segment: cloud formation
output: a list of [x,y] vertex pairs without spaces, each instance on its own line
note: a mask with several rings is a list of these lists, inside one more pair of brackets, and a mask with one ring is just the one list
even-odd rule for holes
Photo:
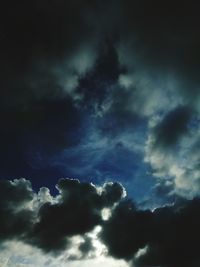
[[[5,93],[4,104],[15,105],[26,105],[44,97],[46,98],[62,94],[62,91],[73,95],[73,90],[77,87],[79,76],[83,75],[93,64],[96,54],[95,52],[97,44],[98,36],[95,36],[94,29],[90,22],[90,14],[93,6],[88,3],[68,1],[67,3],[61,0],[56,3],[45,1],[31,1],[28,6],[25,2],[16,4],[12,0],[9,4],[4,2],[1,9],[2,19],[2,34],[3,38],[1,43],[2,65],[4,69],[2,73],[2,88]],[[8,76],[13,77],[8,80]]]
[[111,218],[105,222],[101,236],[102,239],[108,247],[110,255],[111,255],[117,258],[122,258],[132,262],[134,266],[159,266],[163,267],[198,266],[200,261],[198,245],[199,236],[200,210],[200,203],[198,198],[190,201],[180,199],[174,205],[158,208],[153,211],[147,210],[138,210],[132,202],[126,200],[119,203],[113,212]]
[[[116,45],[119,62],[126,70],[125,72],[120,74],[118,80],[124,94],[120,93],[118,104],[122,110],[129,110],[134,116],[145,117],[148,121],[148,126],[147,130],[148,134],[145,156],[146,161],[152,168],[152,174],[158,178],[157,182],[165,184],[164,179],[174,185],[174,189],[178,194],[191,197],[199,194],[199,182],[198,161],[199,157],[198,152],[193,152],[194,146],[199,147],[198,141],[199,137],[199,84],[199,35],[198,28],[199,22],[199,18],[196,11],[198,4],[190,4],[185,2],[181,5],[174,3],[168,2],[163,5],[158,0],[151,3],[147,1],[126,1],[126,3],[118,1],[121,16],[118,21],[120,21],[119,33],[120,37]],[[191,157],[196,160],[190,160]]]
[[[101,229],[97,239],[107,246],[108,254],[116,258],[124,259],[134,266],[195,267],[199,265],[198,247],[200,215],[199,193],[200,189],[199,153],[200,123],[200,108],[199,78],[200,46],[198,4],[183,1],[181,5],[173,2],[150,1],[114,0],[109,1],[71,0],[18,2],[11,0],[2,4],[0,14],[1,39],[0,44],[0,148],[0,178],[23,177],[30,177],[34,188],[40,188],[43,183],[51,188],[41,188],[37,194],[27,180],[0,181],[0,242],[3,247],[8,242],[21,242],[54,256],[65,250],[75,249],[67,255],[66,259],[88,258],[95,242],[90,235],[99,225]],[[104,185],[98,186],[76,180],[62,179],[58,182],[57,189],[50,193],[55,178],[67,176],[96,181],[99,185],[106,181]],[[107,182],[116,177],[126,184],[132,196],[141,201],[138,205],[127,199],[121,200],[125,196],[123,187],[117,182]],[[154,206],[154,210],[143,210],[141,206]]]
[[153,173],[158,179],[158,183],[171,184],[173,191],[180,195],[191,198],[199,195],[199,185],[198,187],[199,179],[198,165],[199,155],[198,151],[199,143],[199,130],[198,119],[199,115],[191,110],[191,108],[187,106],[179,106],[162,117],[150,127],[148,139],[146,143],[146,162],[151,164]]
[[[59,177],[65,171],[55,163],[65,161],[64,153],[69,147],[73,147],[73,151],[80,151],[84,137],[89,136],[91,127],[103,138],[107,138],[109,142],[115,139],[118,144],[124,138],[125,133],[136,132],[137,136],[141,135],[138,125],[142,125],[143,139],[148,138],[146,151],[144,157],[153,170],[153,174],[161,174],[165,160],[169,166],[174,161],[173,170],[165,168],[165,177],[173,178],[177,193],[184,190],[179,190],[178,182],[173,173],[178,172],[186,187],[186,176],[196,177],[192,183],[198,179],[198,155],[195,151],[195,164],[187,161],[187,169],[180,167],[172,150],[168,152],[172,144],[179,144],[178,154],[185,158],[185,149],[188,155],[193,155],[194,143],[198,146],[199,92],[199,35],[198,28],[199,18],[196,4],[183,3],[182,6],[169,2],[162,6],[158,0],[150,4],[148,1],[95,1],[66,1],[60,0],[55,3],[43,0],[26,3],[4,2],[1,9],[1,20],[2,36],[0,46],[1,61],[0,66],[1,71],[0,96],[1,148],[0,157],[2,164],[0,177],[9,177],[33,176],[37,180],[52,173]],[[85,168],[93,174],[100,172],[96,164],[89,164],[90,154]],[[129,139],[132,144],[133,154],[136,150],[135,142]],[[155,159],[159,158],[159,164],[155,163]],[[188,191],[193,186],[188,183]],[[198,190],[192,190],[196,196]],[[66,165],[70,165],[69,157]],[[9,168],[10,160],[13,167]],[[18,163],[14,161],[18,156]]]
[[34,219],[34,217],[29,207],[29,203],[33,200],[33,193],[30,182],[24,179],[19,180],[10,181],[6,180],[0,180],[0,189],[1,193],[0,202],[0,218],[1,216],[0,229],[1,229],[0,238],[1,242],[5,241],[10,239],[17,238],[23,239],[25,234],[28,232]]
[[111,206],[120,200],[123,195],[123,188],[117,183],[105,185],[100,195],[94,185],[87,183],[81,183],[77,180],[61,179],[58,184],[57,187],[60,193],[58,200],[58,203],[46,203],[40,208],[38,216],[39,222],[34,225],[32,236],[33,234],[33,243],[47,251],[58,251],[65,248],[67,244],[67,240],[66,237],[71,237],[75,235],[82,235],[92,230],[95,226],[100,225],[102,220],[101,211],[103,208]]
[[[77,180],[71,179],[60,179],[57,186],[59,192],[56,196],[52,196],[47,188],[41,188],[38,194],[34,192],[29,181],[24,179],[11,181],[1,180],[0,211],[1,216],[0,229],[0,243],[2,250],[12,248],[17,241],[20,246],[28,246],[27,250],[33,247],[40,253],[49,255],[49,260],[61,260],[61,255],[70,261],[95,258],[94,250],[98,252],[98,246],[107,246],[100,252],[107,256],[123,260],[129,264],[137,267],[144,266],[150,267],[154,266],[169,267],[192,266],[197,267],[200,261],[198,244],[200,236],[199,226],[200,222],[200,199],[187,200],[179,197],[173,205],[164,206],[151,210],[139,209],[136,203],[126,197],[124,188],[119,183],[107,183],[99,188],[89,183],[81,183]],[[102,212],[107,209],[109,216],[105,217]],[[100,227],[98,232],[96,226]]]
[[[93,230],[97,226],[102,224],[102,209],[111,207],[124,196],[125,192],[122,186],[117,183],[110,183],[98,188],[89,183],[81,183],[77,180],[71,179],[60,179],[57,186],[59,193],[56,197],[51,196],[47,188],[41,188],[38,194],[34,193],[30,182],[24,179],[10,181],[1,181],[1,206],[0,210],[1,216],[0,231],[1,242],[17,239],[16,240],[27,242],[47,252],[57,253],[67,248],[68,238],[79,235],[83,235]],[[84,254],[84,246],[81,246],[83,252]]]

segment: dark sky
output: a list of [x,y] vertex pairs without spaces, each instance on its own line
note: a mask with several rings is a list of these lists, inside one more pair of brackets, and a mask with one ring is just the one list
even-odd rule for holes
[[[200,260],[198,244],[200,236],[200,123],[200,28],[199,5],[194,1],[179,1],[115,0],[106,1],[102,0],[40,0],[19,1],[10,0],[1,2],[0,11],[0,259],[0,267],[36,267],[79,266],[84,267],[92,264],[97,267],[103,264],[109,267],[199,267]],[[38,261],[29,255],[38,254]]]

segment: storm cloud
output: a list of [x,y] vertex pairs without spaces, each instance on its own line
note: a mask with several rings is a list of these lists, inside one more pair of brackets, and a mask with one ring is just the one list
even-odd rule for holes
[[130,201],[122,201],[114,210],[110,219],[105,222],[101,236],[102,239],[108,247],[110,254],[117,258],[123,258],[129,261],[133,261],[133,266],[160,266],[164,267],[193,266],[198,266],[200,260],[198,242],[199,238],[200,208],[200,202],[198,198],[190,201],[179,199],[174,205],[158,208],[153,211],[147,210],[140,210]]
[[[1,209],[0,207],[1,219],[0,229],[1,242],[12,240],[19,240],[35,246],[47,252],[57,253],[67,248],[68,238],[78,235],[83,235],[88,232],[92,231],[94,227],[102,224],[102,210],[105,208],[112,208],[114,204],[120,201],[125,195],[124,187],[117,183],[108,183],[98,188],[89,183],[81,183],[77,180],[71,179],[60,179],[57,186],[59,193],[56,197],[51,196],[47,188],[41,188],[38,194],[34,193],[30,182],[24,179],[10,181],[1,181]],[[84,251],[84,246],[80,249]]]
[[23,179],[20,180],[9,181],[5,180],[5,181],[1,180],[0,183],[1,196],[0,199],[0,218],[1,216],[0,229],[1,229],[0,238],[1,242],[7,240],[15,238],[23,238],[26,233],[30,228],[34,218],[33,214],[27,205],[33,200],[33,193],[30,182]]
[[[107,248],[104,253],[117,259],[122,259],[135,266],[157,266],[166,267],[192,266],[197,267],[200,261],[198,243],[200,236],[199,228],[200,220],[200,200],[197,198],[190,200],[178,197],[173,205],[168,205],[151,210],[138,208],[138,204],[125,197],[125,190],[119,183],[109,183],[99,187],[93,185],[88,183],[81,183],[77,180],[71,179],[60,179],[57,186],[58,192],[57,196],[52,196],[47,188],[41,188],[38,193],[34,192],[29,181],[24,179],[11,181],[1,181],[1,204],[0,211],[1,215],[0,232],[2,250],[8,242],[22,242],[26,244],[40,249],[44,254],[48,254],[56,258],[62,253],[69,251],[68,260],[82,259],[88,257],[89,253],[93,253],[95,249],[93,242],[93,237],[89,235],[98,225],[101,228],[96,237],[98,241],[103,243]],[[109,216],[105,218],[101,215],[104,209],[109,210]],[[76,254],[70,253],[70,250],[77,245],[77,250]],[[72,238],[79,237],[78,243],[73,243]]]
[[[63,253],[65,260],[87,259],[101,254],[118,259],[123,259],[128,264],[135,267],[197,267],[200,262],[198,247],[200,216],[200,140],[200,75],[200,31],[199,4],[185,1],[175,2],[118,0],[102,1],[98,0],[18,1],[11,0],[2,2],[0,15],[0,180],[0,193],[0,244],[3,252],[8,243],[18,242],[33,248],[50,257],[59,257]],[[78,179],[60,179],[55,187],[58,177],[77,177]],[[95,255],[99,246],[104,248]],[[23,179],[18,177],[28,177],[30,181]],[[126,196],[124,186],[129,196]]]
[[[86,146],[85,141],[91,134],[91,127],[100,140],[107,138],[109,142],[115,140],[116,144],[124,144],[128,134],[139,131],[135,135],[144,135],[142,147],[156,134],[155,146],[165,145],[167,149],[172,143],[176,143],[191,131],[185,125],[195,117],[199,118],[199,43],[200,39],[198,30],[199,18],[196,4],[184,2],[180,5],[168,2],[163,5],[158,1],[112,1],[60,1],[55,2],[49,1],[37,1],[14,3],[14,1],[4,2],[1,9],[1,64],[0,100],[1,104],[0,121],[2,126],[0,130],[2,150],[0,154],[2,165],[0,176],[4,178],[17,177],[33,177],[36,185],[42,186],[41,176],[58,177],[65,175],[62,165],[68,166],[67,174],[76,175],[75,171],[70,170],[71,161],[66,160],[67,149],[72,147],[78,154],[82,146]],[[140,149],[140,157],[146,158],[155,173],[161,173],[153,162],[154,150],[147,148],[145,152]],[[90,170],[85,175],[93,176],[100,172],[98,167],[103,160],[96,157],[92,167],[87,163],[86,169]],[[133,138],[129,141],[134,149],[140,141]],[[143,125],[142,134],[137,125]],[[19,161],[15,164],[15,159],[18,154]],[[168,170],[165,176],[172,176]],[[155,127],[151,135],[152,123]],[[8,168],[10,161],[13,167]],[[169,127],[173,127],[173,131],[169,131]]]

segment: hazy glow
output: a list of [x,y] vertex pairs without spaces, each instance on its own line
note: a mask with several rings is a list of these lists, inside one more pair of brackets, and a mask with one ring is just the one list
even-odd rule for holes
[[[102,265],[109,267],[126,267],[129,265],[122,260],[117,260],[104,256],[100,256],[89,259],[72,260],[72,261],[67,260],[68,256],[67,252],[63,253],[62,255],[56,258],[49,255],[44,255],[40,250],[24,244],[20,242],[13,241],[5,244],[4,248],[1,248],[0,255],[0,266],[3,267],[59,267],[67,267],[65,266],[72,267],[86,267],[91,266],[98,267],[102,267]],[[96,240],[95,244],[99,243]]]

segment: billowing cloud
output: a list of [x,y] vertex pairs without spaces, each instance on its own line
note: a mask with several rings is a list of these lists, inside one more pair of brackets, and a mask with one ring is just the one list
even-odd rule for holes
[[58,203],[47,203],[40,207],[38,216],[40,221],[34,225],[32,235],[33,237],[32,242],[46,251],[58,251],[65,248],[67,244],[67,240],[66,237],[71,237],[75,235],[81,235],[92,230],[96,226],[102,223],[101,211],[104,207],[111,206],[120,200],[123,195],[123,188],[117,183],[105,185],[100,195],[94,185],[87,183],[81,183],[77,180],[71,180],[61,179],[58,184],[60,195],[58,199]]
[[[2,125],[0,132],[2,137],[0,141],[1,149],[0,157],[2,164],[0,177],[16,177],[27,176],[34,177],[38,186],[42,176],[55,176],[79,174],[70,170],[72,151],[81,151],[82,147],[88,147],[84,140],[89,140],[92,127],[103,141],[107,138],[109,144],[115,139],[117,144],[129,143],[133,153],[139,154],[136,143],[143,142],[140,146],[144,148],[146,138],[148,138],[146,153],[140,148],[140,157],[146,158],[155,175],[160,175],[163,171],[161,159],[165,158],[168,167],[173,160],[175,166],[165,172],[165,176],[173,177],[172,172],[177,172],[186,185],[188,173],[194,173],[195,178],[199,175],[196,167],[198,160],[193,164],[187,162],[187,170],[182,168],[175,158],[173,151],[166,153],[160,147],[164,145],[167,149],[173,144],[182,142],[178,150],[180,155],[185,155],[185,150],[193,151],[193,144],[197,137],[187,126],[194,114],[199,118],[199,77],[198,73],[199,51],[198,47],[199,39],[198,26],[199,18],[194,5],[184,3],[179,7],[166,3],[164,8],[157,0],[151,4],[147,1],[111,1],[107,3],[100,1],[66,1],[60,0],[55,3],[44,1],[32,1],[28,4],[11,2],[2,4],[2,38],[0,46],[1,62],[1,87],[0,100],[1,104],[0,121]],[[102,177],[99,165],[103,165],[96,152],[93,164],[91,164],[91,152],[79,159],[81,169],[83,161],[89,176]],[[127,177],[115,163],[113,175],[120,172],[120,176]],[[129,136],[142,136],[136,142]],[[137,159],[133,159],[133,170],[137,164]],[[149,142],[154,144],[154,148],[149,148]],[[63,166],[69,166],[66,173]],[[144,164],[141,159],[141,167],[145,168]],[[154,122],[154,130],[150,125]],[[196,127],[191,126],[194,133]],[[187,142],[183,142],[184,138],[188,138]],[[189,140],[189,134],[194,141]],[[176,179],[175,184],[181,183]],[[14,160],[18,156],[18,163]],[[8,168],[11,161],[12,168]],[[173,131],[168,129],[173,126]]]
[[[154,266],[168,267],[177,266],[198,266],[200,261],[198,243],[200,236],[199,228],[200,218],[200,200],[197,198],[190,200],[178,197],[174,204],[157,208],[153,210],[147,210],[138,208],[136,203],[126,197],[124,188],[119,183],[108,183],[98,187],[89,183],[81,183],[77,180],[71,179],[60,179],[57,186],[58,195],[52,196],[47,188],[41,188],[38,193],[34,192],[29,181],[21,179],[12,181],[1,181],[1,193],[0,198],[1,202],[0,211],[2,219],[0,223],[0,243],[2,251],[8,250],[2,259],[6,262],[9,257],[12,262],[23,262],[28,265],[35,261],[25,256],[26,252],[33,250],[37,255],[41,255],[41,259],[37,264],[50,265],[67,262],[72,265],[78,262],[95,261],[98,256],[102,259],[112,257],[118,260],[123,260],[122,266],[126,266],[125,262],[136,267],[143,266],[149,267]],[[11,257],[7,255],[9,251],[16,250],[16,247],[21,247],[22,251]],[[44,258],[48,253],[48,259]],[[105,216],[106,211],[108,216]]]
[[[7,241],[15,239],[23,241],[42,249],[47,252],[58,252],[65,249],[68,243],[68,238],[78,235],[82,235],[93,230],[97,226],[102,224],[102,209],[111,207],[121,199],[125,194],[122,186],[117,183],[110,183],[98,188],[89,183],[81,183],[77,180],[69,179],[60,179],[57,187],[59,194],[55,197],[51,196],[47,188],[41,188],[38,194],[34,193],[32,188],[30,182],[24,179],[10,181],[1,181],[1,205],[0,209],[1,217],[0,230],[1,242]],[[81,249],[84,253],[84,246],[81,244]]]
[[171,190],[178,194],[191,197],[199,194],[199,175],[198,164],[199,156],[196,148],[199,146],[199,129],[198,125],[199,119],[199,102],[200,96],[198,88],[199,86],[199,66],[198,62],[199,56],[198,46],[199,42],[199,35],[198,28],[199,20],[196,10],[196,5],[185,3],[180,6],[169,2],[164,5],[155,0],[153,4],[147,1],[138,2],[136,1],[126,1],[126,3],[118,1],[120,13],[118,13],[120,22],[119,31],[120,37],[116,43],[116,49],[118,56],[119,62],[126,70],[119,75],[118,81],[121,88],[117,94],[117,98],[113,95],[112,104],[117,99],[118,106],[123,111],[127,110],[132,114],[132,117],[138,116],[142,118],[147,118],[149,127],[146,130],[148,134],[146,145],[145,160],[152,168],[152,174],[158,178],[158,183],[163,184],[171,184],[173,189]]
[[[15,243],[36,248],[42,255],[47,253],[52,257],[58,257],[63,250],[67,253],[63,258],[71,261],[92,258],[96,252],[99,242],[107,246],[103,251],[112,257],[124,259],[134,266],[182,267],[199,265],[198,247],[200,211],[199,196],[200,188],[199,153],[200,123],[199,63],[200,59],[199,46],[200,42],[198,4],[184,2],[180,4],[129,0],[96,1],[71,0],[18,2],[11,0],[1,5],[0,80],[0,178],[30,177],[33,186],[26,180],[0,181],[0,242],[3,250]],[[125,195],[123,187],[118,182],[109,182],[116,179],[125,182],[129,192],[140,202],[138,205],[128,200],[122,200]],[[95,181],[99,186],[77,180],[60,179],[56,190],[52,185],[57,177],[78,177],[82,181]],[[154,207],[154,210],[144,210],[137,207]],[[156,209],[160,203],[165,206]],[[51,263],[43,261],[43,266]],[[168,207],[164,202],[171,203]]]
[[158,208],[153,211],[147,210],[138,210],[134,204],[130,201],[123,201],[114,210],[110,219],[105,222],[101,236],[102,239],[107,246],[110,254],[115,257],[133,261],[133,266],[143,266],[147,267],[154,266],[168,267],[177,266],[198,266],[200,261],[198,245],[199,236],[200,234],[198,226],[200,222],[200,204],[199,199],[188,201],[179,199],[174,205]]
[[29,231],[31,225],[34,220],[33,214],[29,206],[29,204],[33,199],[34,196],[32,191],[30,182],[29,182],[24,179],[19,180],[14,180],[13,182],[5,180],[1,180],[0,183],[0,214],[1,219],[0,226],[0,238],[1,242],[7,240],[15,238],[19,238],[23,239],[24,235]]

